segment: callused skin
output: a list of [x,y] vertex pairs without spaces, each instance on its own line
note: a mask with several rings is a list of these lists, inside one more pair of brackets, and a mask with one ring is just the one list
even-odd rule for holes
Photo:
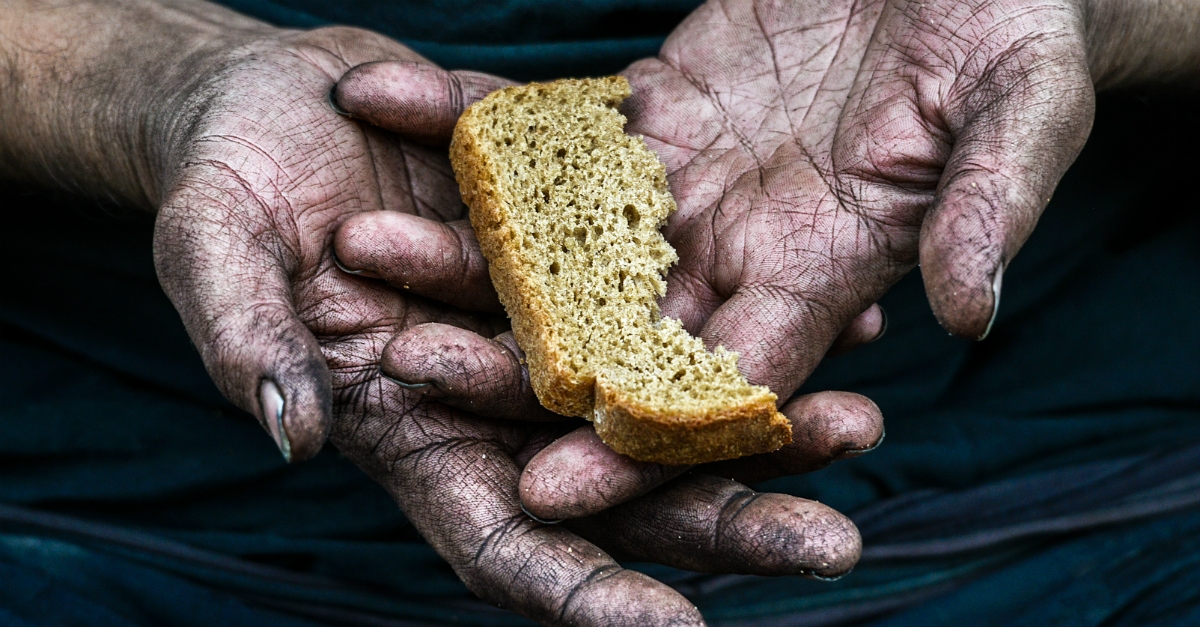
[[[473,73],[445,73],[396,43],[365,31],[339,28],[300,32],[275,29],[205,3],[129,0],[118,2],[6,2],[0,18],[0,51],[9,75],[0,92],[0,172],[17,180],[69,187],[157,211],[154,252],[161,284],[178,309],[214,380],[230,399],[258,417],[291,460],[313,455],[327,437],[389,492],[421,533],[476,593],[547,624],[600,625],[703,624],[697,610],[674,590],[622,567],[581,534],[536,522],[523,513],[517,493],[520,470],[539,450],[575,425],[510,422],[482,416],[526,417],[534,413],[517,351],[500,332],[505,329],[481,264],[469,254],[471,238],[444,151],[417,142],[444,142],[462,107],[505,82]],[[698,476],[608,515],[604,529],[626,539],[617,548],[630,557],[714,571],[835,576],[851,568],[861,550],[857,532],[846,518],[821,505],[782,495],[764,496],[728,480],[714,491]],[[386,111],[398,136],[337,115],[327,99],[336,81],[351,67],[384,61],[403,68],[389,87],[407,95],[412,108]],[[846,438],[812,442],[795,451],[808,469],[874,443],[882,430],[877,411],[854,396],[863,416]],[[430,391],[388,378],[403,367],[393,353],[422,343],[460,378]],[[370,259],[402,259],[403,280],[390,287],[359,272]],[[630,543],[631,533],[684,510],[714,513],[675,521],[659,538]],[[793,420],[819,429],[826,416],[800,404],[784,410]],[[770,527],[779,544],[762,547],[752,530]],[[335,236],[360,242],[343,251]],[[332,253],[344,251],[342,271]]]

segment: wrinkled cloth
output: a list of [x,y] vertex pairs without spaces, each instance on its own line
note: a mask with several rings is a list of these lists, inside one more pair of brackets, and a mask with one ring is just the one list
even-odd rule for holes
[[[866,550],[856,571],[836,582],[690,573],[651,564],[632,564],[692,598],[712,625],[1200,625],[1200,245],[1200,202],[1192,191],[1200,162],[1200,97],[1121,93],[1101,98],[1092,139],[1065,178],[1030,241],[1007,270],[999,316],[990,339],[977,344],[948,336],[933,319],[917,272],[904,279],[883,300],[890,326],[883,340],[825,362],[800,392],[835,389],[865,393],[884,410],[888,438],[877,451],[808,475],[765,482],[759,488],[814,498],[850,514],[862,531]],[[530,621],[478,601],[415,532],[382,490],[330,447],[310,461],[288,467],[256,422],[219,396],[155,278],[151,255],[152,217],[76,198],[10,186],[0,189],[4,214],[0,341],[0,625],[528,625]],[[404,41],[438,63],[531,79],[612,72],[655,51],[665,35],[697,2],[418,2],[230,0],[227,5],[281,25],[363,24]]]

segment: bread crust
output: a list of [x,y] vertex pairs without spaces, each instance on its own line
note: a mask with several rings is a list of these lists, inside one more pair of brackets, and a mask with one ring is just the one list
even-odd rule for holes
[[789,420],[775,409],[775,394],[765,394],[742,405],[722,408],[720,412],[707,412],[687,416],[667,415],[640,405],[617,389],[606,386],[601,378],[596,387],[596,400],[592,419],[597,433],[603,441],[617,452],[638,460],[673,465],[689,465],[736,458],[748,455],[773,451],[791,442],[791,425]]
[[[507,196],[495,165],[479,139],[488,120],[484,100],[469,108],[457,123],[449,152],[463,198],[470,209],[470,218],[501,302],[511,318],[515,339],[526,353],[532,387],[542,404],[553,412],[592,419],[601,438],[616,451],[638,460],[668,464],[698,464],[776,450],[791,441],[791,424],[776,408],[776,396],[765,389],[738,405],[689,415],[669,414],[641,405],[613,386],[606,385],[602,376],[587,376],[565,369],[555,324],[548,314],[553,308],[533,282],[535,269],[523,266],[515,233],[505,222],[503,200]],[[605,78],[618,103],[630,94],[629,84],[622,76]]]

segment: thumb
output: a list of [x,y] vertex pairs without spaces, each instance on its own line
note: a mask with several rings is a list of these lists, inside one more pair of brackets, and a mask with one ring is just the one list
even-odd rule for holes
[[1082,148],[1090,131],[1094,108],[1094,90],[1083,59],[1063,54],[1052,64],[1015,60],[1019,68],[998,67],[973,88],[962,111],[947,116],[948,127],[955,141],[940,180],[934,201],[922,224],[920,236],[920,265],[930,304],[939,322],[954,335],[982,340],[989,333],[999,307],[1003,273],[1034,228],[1056,185]]
[[341,112],[380,127],[427,143],[442,144],[449,141],[458,118],[466,108],[496,89],[515,84],[509,80],[478,72],[464,71],[447,71],[431,64],[406,61],[380,61],[357,66],[346,73],[339,81],[331,95],[332,101]]
[[289,267],[262,232],[227,227],[224,220],[196,219],[204,215],[220,215],[221,209],[209,206],[219,194],[210,189],[203,193],[175,194],[166,201],[156,222],[154,248],[156,270],[165,292],[176,307],[213,380],[228,400],[257,417],[289,462],[310,458],[322,448],[329,430],[332,413],[331,376],[316,339],[295,313],[289,287]]

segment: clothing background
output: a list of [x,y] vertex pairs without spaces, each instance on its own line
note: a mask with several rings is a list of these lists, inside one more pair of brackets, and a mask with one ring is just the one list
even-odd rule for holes
[[[686,593],[715,625],[1200,625],[1200,203],[1196,195],[1200,97],[1126,92],[1100,98],[1093,137],[1061,185],[1033,237],[1006,272],[1001,309],[991,337],[980,344],[950,337],[935,323],[916,272],[883,298],[890,326],[883,340],[823,363],[801,392],[838,388],[867,394],[884,410],[888,438],[877,451],[809,475],[766,482],[760,488],[815,498],[852,515],[867,546],[856,572],[836,582],[689,573],[650,564],[633,565]],[[0,343],[0,625],[433,625],[524,625],[529,621],[476,600],[406,522],[385,493],[331,448],[304,464],[286,465],[256,422],[220,398],[156,280],[151,259],[152,217],[76,198],[10,186],[2,188]],[[609,73],[656,51],[666,33],[698,3],[657,1],[345,2],[228,0],[228,5],[266,20],[297,27],[356,22],[401,39],[438,63],[528,79]]]

